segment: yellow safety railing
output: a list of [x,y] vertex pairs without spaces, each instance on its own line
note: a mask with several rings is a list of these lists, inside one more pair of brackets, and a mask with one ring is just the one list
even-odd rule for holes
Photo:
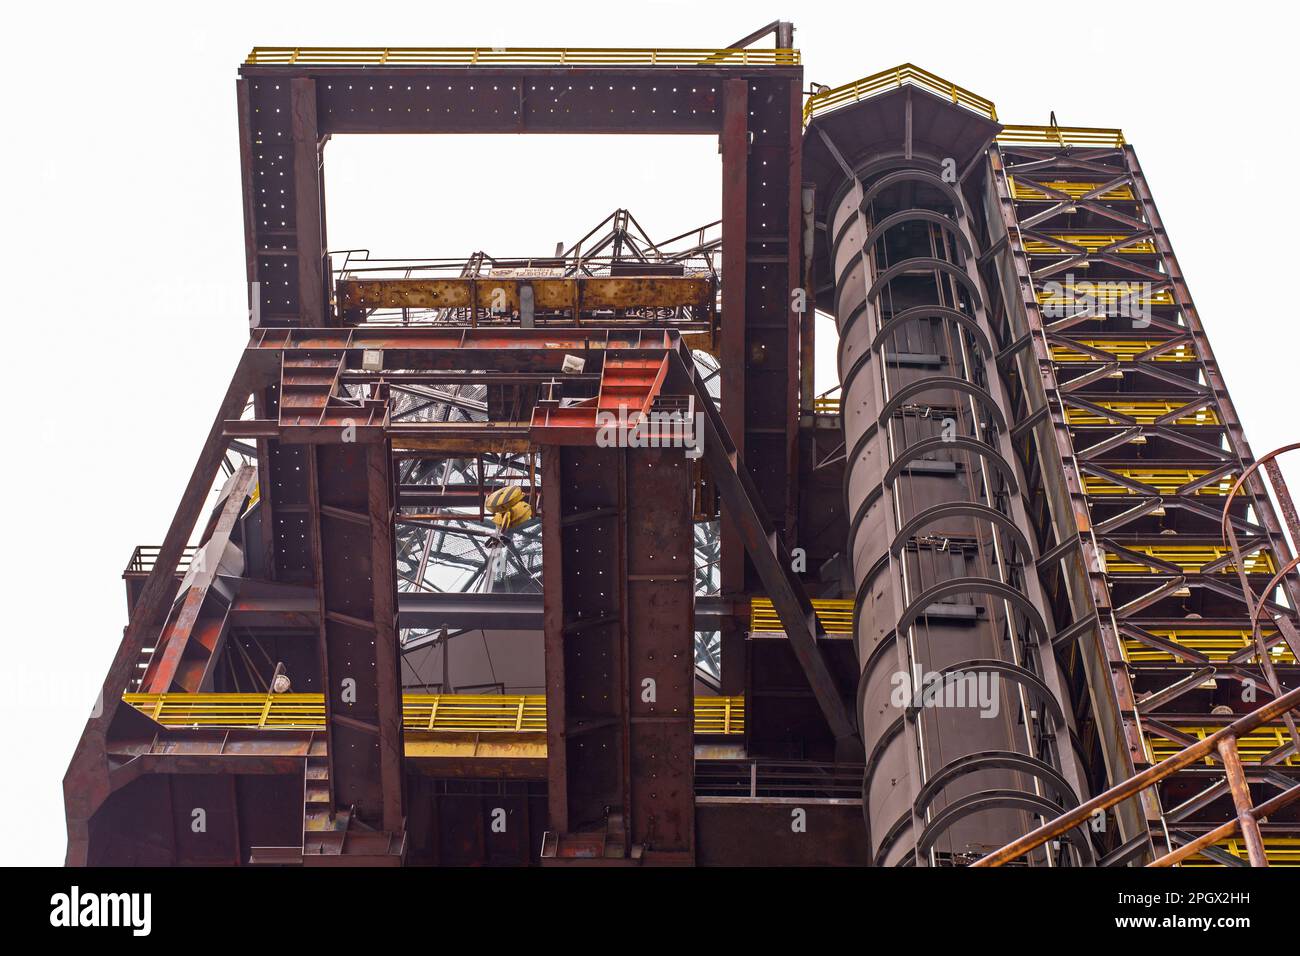
[[[1289,837],[1264,833],[1262,837],[1265,855],[1270,866],[1282,866],[1287,867],[1300,866],[1300,837]],[[1247,851],[1243,840],[1238,835],[1218,842],[1214,845],[1244,860],[1247,856]],[[1223,864],[1199,854],[1194,854],[1178,864],[1183,867],[1219,867]]]
[[[322,694],[182,693],[153,694],[131,693],[123,695],[124,701],[167,727],[235,727],[269,729],[321,729],[325,727],[324,699]],[[408,732],[451,733],[544,733],[546,729],[546,698],[542,695],[403,694],[403,729]],[[744,730],[744,697],[696,697],[695,702],[695,732],[701,734],[742,734]]]
[[[1203,655],[1212,662],[1222,662],[1245,649],[1254,646],[1253,635],[1250,629],[1218,628],[1181,629],[1147,628],[1151,634]],[[1137,663],[1167,662],[1181,660],[1171,652],[1126,636],[1123,640],[1124,655],[1126,660]],[[1275,663],[1294,664],[1295,658],[1286,642],[1279,642],[1270,649],[1270,656]],[[1276,635],[1276,631],[1264,631],[1264,639],[1270,640]],[[1258,655],[1252,655],[1248,661],[1256,664]]]
[[996,109],[993,102],[910,63],[906,63],[835,88],[823,89],[811,95],[805,102],[803,113],[805,125],[818,115],[904,85],[913,85],[937,94],[954,103],[996,121]]
[[[1063,234],[1052,234],[1049,238],[1060,242],[1083,248],[1090,253],[1095,253],[1102,248],[1127,238],[1126,234],[1067,233]],[[1022,247],[1028,255],[1053,255],[1070,254],[1074,251],[1052,242],[1027,237],[1022,240]],[[1129,243],[1112,251],[1117,254],[1154,254],[1156,250],[1154,243],[1148,239],[1141,239]]]
[[801,54],[796,49],[780,48],[539,48],[447,47],[281,47],[259,46],[252,49],[244,62],[248,65],[386,65],[517,66],[521,65],[566,66],[798,66]]
[[[1078,182],[1054,180],[1041,182],[1044,186],[1066,194],[1073,199],[1077,199],[1104,185],[1100,182]],[[1017,181],[1014,176],[1007,176],[1013,199],[1017,201],[1045,201],[1056,202],[1058,199],[1028,184]],[[1130,186],[1117,186],[1096,197],[1099,201],[1131,201],[1136,199]]]
[[841,410],[841,387],[837,385],[814,397],[814,414],[839,414]]
[[1174,305],[1175,301],[1169,289],[1153,290],[1144,294],[1140,287],[1135,288],[1135,283],[1102,281],[1083,285],[1076,283],[1059,283],[1059,292],[1040,289],[1035,292],[1040,305],[1062,306],[1072,310],[1079,308],[1083,301],[1089,301],[1101,305],[1116,305],[1122,301],[1147,305]]
[[[1175,565],[1184,572],[1198,573],[1201,568],[1230,555],[1232,550],[1227,546],[1204,544],[1188,545],[1166,544],[1124,544],[1127,550]],[[1104,570],[1109,573],[1157,573],[1150,566],[1104,550],[1103,555]],[[1244,556],[1245,571],[1249,574],[1271,574],[1277,571],[1271,553],[1261,549]],[[1217,571],[1222,574],[1235,574],[1235,566],[1230,562]]]
[[[1106,400],[1092,400],[1092,404],[1113,412],[1133,418],[1138,424],[1151,424],[1161,417],[1184,407],[1185,403],[1164,401]],[[1115,424],[1112,420],[1099,413],[1088,409],[1068,405],[1065,409],[1065,421],[1072,425],[1094,425]],[[1172,424],[1195,426],[1216,425],[1221,422],[1213,408],[1205,407],[1190,412],[1173,420]]]
[[[842,635],[851,635],[853,631],[853,615],[854,601],[846,599],[815,599],[811,601],[816,615],[827,634]],[[783,633],[784,629],[769,598],[752,598],[751,604],[750,632],[775,633]]]
[[997,143],[1005,145],[1075,147],[1123,147],[1126,143],[1121,129],[1113,128],[1102,128],[1020,125],[1006,125],[997,137]]
[[[1209,469],[1149,468],[1113,468],[1115,474],[1152,486],[1159,494],[1174,494],[1180,488],[1208,474]],[[1093,496],[1113,496],[1134,494],[1133,490],[1096,475],[1083,474],[1084,493]],[[1197,495],[1224,496],[1231,490],[1234,475],[1226,475],[1217,481],[1198,488]]]
[[699,735],[730,735],[743,734],[745,725],[745,702],[743,696],[723,696],[711,697],[697,696],[695,700],[694,721],[694,732]]
[[[1131,361],[1137,356],[1159,345],[1160,340],[1138,339],[1094,339],[1079,339],[1078,344],[1107,352],[1119,361]],[[1095,362],[1099,360],[1096,356],[1074,349],[1064,343],[1051,343],[1051,360],[1059,363],[1076,362]],[[1190,343],[1181,343],[1151,358],[1155,362],[1179,362],[1194,361],[1196,357],[1194,350]]]
[[[1262,726],[1238,738],[1237,745],[1242,763],[1257,763],[1286,743],[1290,742],[1289,730],[1284,726]],[[1158,762],[1184,749],[1188,744],[1176,742],[1149,732],[1146,736],[1148,755],[1152,762]],[[1181,733],[1196,740],[1203,740],[1221,729],[1223,725],[1191,725],[1184,723],[1170,723],[1171,727]],[[1279,763],[1291,766],[1300,766],[1300,754],[1293,752]],[[1198,762],[1205,766],[1216,766],[1216,761],[1212,755],[1207,755]]]

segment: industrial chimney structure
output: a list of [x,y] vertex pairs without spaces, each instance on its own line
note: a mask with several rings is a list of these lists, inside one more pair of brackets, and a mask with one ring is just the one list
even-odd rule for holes
[[[1118,129],[1003,125],[991,101],[908,63],[836,88],[807,87],[791,24],[778,22],[726,49],[254,48],[237,79],[251,334],[164,540],[135,550],[125,570],[129,624],[65,778],[69,865],[568,865],[1187,866],[1300,864],[1297,574],[1295,509],[1272,456],[1253,457],[1133,148]],[[652,238],[621,208],[568,248],[393,261],[328,246],[323,172],[331,137],[357,134],[670,133],[718,138],[723,202],[671,239]],[[817,311],[836,321],[839,388],[819,394],[812,381]]]

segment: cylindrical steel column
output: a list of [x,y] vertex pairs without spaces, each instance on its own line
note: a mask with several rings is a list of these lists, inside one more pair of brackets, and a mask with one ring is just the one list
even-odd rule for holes
[[[877,155],[844,181],[828,205],[846,454],[846,513],[850,516],[849,549],[856,588],[855,633],[861,669],[858,702],[865,751],[864,806],[875,862],[880,865],[961,865],[1033,828],[1039,815],[1054,815],[1076,804],[1083,788],[1070,740],[1070,720],[1050,646],[1050,622],[1033,564],[1036,551],[1020,491],[977,262],[978,250],[963,194],[945,173],[952,161],[916,154]],[[1070,847],[1043,850],[1030,861],[1041,865],[1092,862],[1086,834],[1075,830]]]

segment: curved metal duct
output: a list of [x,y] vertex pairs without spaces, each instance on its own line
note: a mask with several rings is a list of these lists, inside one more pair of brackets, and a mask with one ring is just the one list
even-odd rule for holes
[[[847,457],[846,490],[850,553],[856,590],[855,636],[861,669],[857,700],[865,749],[864,809],[877,865],[961,865],[1033,828],[1036,818],[1075,805],[1084,789],[1071,744],[1070,719],[1050,643],[1052,632],[1034,566],[1035,551],[1022,497],[977,261],[980,252],[964,196],[944,175],[940,157],[877,156],[846,179],[827,207],[840,343],[839,366]],[[1092,863],[1088,836],[1077,830],[1067,845],[1046,848],[1030,861],[1040,865]]]

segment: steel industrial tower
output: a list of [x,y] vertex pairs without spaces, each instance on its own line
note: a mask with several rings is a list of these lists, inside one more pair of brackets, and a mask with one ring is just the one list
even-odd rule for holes
[[[126,569],[129,624],[65,779],[70,864],[521,864],[1229,865],[1300,863],[1296,739],[1298,575],[1269,487],[1295,538],[1295,512],[1274,462],[1252,457],[1134,151],[1118,130],[1001,125],[991,102],[910,64],[807,95],[791,24],[778,22],[728,48],[679,50],[254,49],[237,79],[251,334],[162,545],[137,548]],[[567,250],[399,261],[328,249],[322,165],[336,134],[685,133],[719,138],[722,218],[659,242],[620,209]],[[813,389],[814,310],[838,323],[840,395]]]

